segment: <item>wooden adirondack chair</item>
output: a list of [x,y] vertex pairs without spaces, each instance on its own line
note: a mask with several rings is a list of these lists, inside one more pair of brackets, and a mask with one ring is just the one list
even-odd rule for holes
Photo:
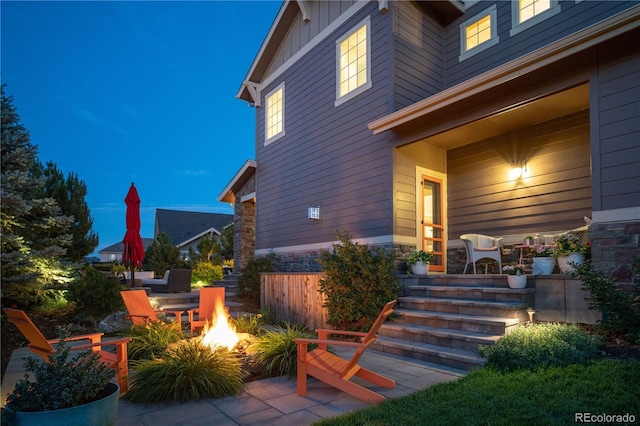
[[158,320],[158,313],[166,313],[175,315],[177,323],[181,324],[181,316],[185,311],[173,310],[154,310],[144,289],[139,290],[124,290],[120,292],[128,312],[125,318],[130,319],[134,325],[142,325],[151,320]]
[[[199,307],[195,309],[191,309],[187,311],[189,318],[191,333],[192,338],[195,330],[202,329],[207,321],[211,324],[213,319],[213,315],[216,310],[216,306],[219,302],[223,307],[225,303],[225,287],[204,287],[200,289]],[[198,320],[194,320],[194,314],[198,313]]]
[[[368,333],[321,329],[316,330],[318,334],[318,339],[296,338],[298,359],[297,364],[297,394],[305,397],[307,390],[307,375],[312,376],[330,385],[369,403],[379,403],[385,400],[384,396],[349,380],[354,376],[359,377],[376,385],[387,388],[395,388],[395,382],[390,379],[359,366],[358,362],[367,348],[376,340],[379,328],[392,312],[397,300],[386,303]],[[346,360],[329,352],[326,348],[328,344],[339,346],[348,346],[358,348],[350,360]],[[329,335],[338,335],[357,336],[361,338],[360,342],[351,342],[328,339]],[[317,343],[319,347],[309,352],[307,351],[309,343]]]
[[[109,367],[116,369],[118,383],[120,387],[120,393],[123,394],[128,391],[128,367],[127,344],[132,338],[129,337],[106,341],[101,340],[103,333],[93,333],[91,334],[69,337],[64,340],[69,341],[88,340],[92,343],[78,345],[71,347],[71,350],[77,350],[90,349],[99,353],[101,361],[109,365]],[[34,353],[40,355],[44,360],[48,362],[48,355],[54,352],[53,344],[59,343],[59,339],[46,339],[24,311],[15,309],[3,308],[3,310],[8,317],[8,321],[16,326],[29,342],[28,348]],[[116,354],[102,349],[104,346],[116,345]]]

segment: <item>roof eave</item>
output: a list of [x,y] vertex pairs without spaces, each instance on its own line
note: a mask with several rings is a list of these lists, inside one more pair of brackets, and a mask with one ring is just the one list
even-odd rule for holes
[[242,185],[247,182],[250,177],[254,175],[257,167],[256,161],[248,159],[243,165],[230,182],[225,187],[222,192],[218,195],[217,200],[223,202],[233,203],[235,200],[235,194]]

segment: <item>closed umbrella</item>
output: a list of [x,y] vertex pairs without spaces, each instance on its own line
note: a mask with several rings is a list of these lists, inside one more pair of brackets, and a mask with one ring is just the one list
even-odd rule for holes
[[140,199],[133,182],[125,199],[125,203],[127,207],[126,214],[126,226],[127,230],[123,240],[124,249],[122,258],[123,263],[131,265],[131,284],[134,284],[134,275],[135,267],[141,266],[145,255],[144,248],[140,234],[140,229],[141,225],[140,218]]

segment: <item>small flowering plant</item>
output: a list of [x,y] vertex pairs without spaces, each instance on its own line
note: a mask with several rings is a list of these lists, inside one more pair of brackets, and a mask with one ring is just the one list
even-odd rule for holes
[[554,251],[552,247],[546,246],[542,245],[544,246],[536,246],[532,253],[534,258],[535,257],[551,257],[554,255]]
[[434,254],[421,250],[417,250],[409,253],[405,258],[405,260],[408,265],[412,265],[420,261],[424,263],[429,262],[434,256]]
[[554,242],[555,247],[556,245],[555,254],[556,256],[569,254],[570,253],[576,253],[585,252],[587,246],[583,244],[580,237],[574,234],[568,234],[562,234],[555,237]]
[[506,265],[502,268],[504,273],[505,273],[509,275],[523,275],[524,273],[524,265],[520,264],[509,264],[511,265]]

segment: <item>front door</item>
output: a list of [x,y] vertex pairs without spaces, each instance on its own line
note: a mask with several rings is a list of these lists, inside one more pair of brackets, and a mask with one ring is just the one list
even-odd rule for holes
[[444,272],[444,236],[443,213],[443,180],[422,174],[422,218],[421,223],[422,245],[422,250],[434,253],[434,257],[430,260],[429,271]]

